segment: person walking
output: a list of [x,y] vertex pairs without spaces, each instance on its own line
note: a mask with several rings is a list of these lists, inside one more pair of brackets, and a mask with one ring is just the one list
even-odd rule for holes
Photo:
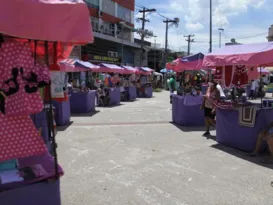
[[203,99],[203,103],[201,107],[201,109],[204,109],[205,122],[206,128],[206,132],[202,135],[205,136],[209,136],[210,134],[210,126],[215,126],[216,124],[215,117],[216,117],[215,113],[214,104],[213,104],[215,100],[220,100],[220,94],[217,88],[217,83],[211,80],[208,84],[209,86],[207,90],[206,94]]
[[251,81],[250,86],[250,90],[249,99],[253,99],[252,100],[255,98],[257,85],[256,86],[256,81],[252,80]]

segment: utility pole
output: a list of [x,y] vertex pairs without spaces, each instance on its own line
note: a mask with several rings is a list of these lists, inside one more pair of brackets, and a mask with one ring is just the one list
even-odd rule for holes
[[210,36],[209,49],[209,53],[213,52],[212,51],[212,0],[210,0]]
[[140,62],[140,66],[142,66],[144,54],[143,50],[144,46],[145,30],[145,23],[150,21],[147,19],[146,18],[146,13],[150,12],[154,12],[157,10],[153,9],[148,9],[144,7],[143,8],[143,9],[138,12],[141,13],[142,13],[142,17],[137,19],[141,21],[142,21],[142,25],[141,30],[142,30],[141,35],[141,51]]
[[222,28],[217,29],[219,30],[219,48],[221,48],[221,42],[222,34],[224,31],[224,29]]
[[195,42],[193,41],[195,40],[190,38],[194,37],[194,35],[185,35],[187,36],[183,36],[187,38],[186,40],[188,43],[188,57],[190,55],[191,43]]
[[156,40],[157,36],[153,36],[154,38],[154,69],[156,72]]
[[179,20],[179,18],[174,18],[173,20],[167,19],[163,21],[166,25],[165,38],[165,48],[163,62],[163,66],[165,69],[165,64],[167,63],[167,59],[168,43],[168,33],[169,23],[173,24],[174,25],[178,26]]

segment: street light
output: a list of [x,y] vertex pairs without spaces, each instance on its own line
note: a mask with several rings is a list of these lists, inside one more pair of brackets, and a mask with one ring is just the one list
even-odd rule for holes
[[218,28],[219,34],[219,48],[221,48],[221,40],[222,34],[224,31],[224,29],[222,28]]

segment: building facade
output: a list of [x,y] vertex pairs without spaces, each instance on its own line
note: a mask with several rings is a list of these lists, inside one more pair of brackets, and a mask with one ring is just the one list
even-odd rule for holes
[[123,64],[126,65],[137,66],[140,62],[140,55],[139,57],[140,49],[140,45],[134,42],[134,16],[135,0],[85,0],[90,12],[90,17],[92,25],[94,36],[94,43],[82,47],[82,60],[89,61],[93,63],[113,63],[119,65]]

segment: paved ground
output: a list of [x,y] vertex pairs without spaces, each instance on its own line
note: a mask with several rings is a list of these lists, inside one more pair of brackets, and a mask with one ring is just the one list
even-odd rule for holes
[[59,132],[57,136],[59,160],[65,171],[61,181],[62,204],[67,205],[192,205],[266,205],[273,204],[273,188],[269,185],[273,179],[272,167],[266,167],[256,163],[260,161],[245,156],[246,154],[217,144],[214,140],[202,137],[202,128],[179,128],[170,123],[171,119],[171,108],[167,91],[156,95],[151,99],[142,99],[136,102],[126,103],[120,106],[111,108],[101,108],[95,115],[77,116],[72,117],[73,124],[65,130]]

